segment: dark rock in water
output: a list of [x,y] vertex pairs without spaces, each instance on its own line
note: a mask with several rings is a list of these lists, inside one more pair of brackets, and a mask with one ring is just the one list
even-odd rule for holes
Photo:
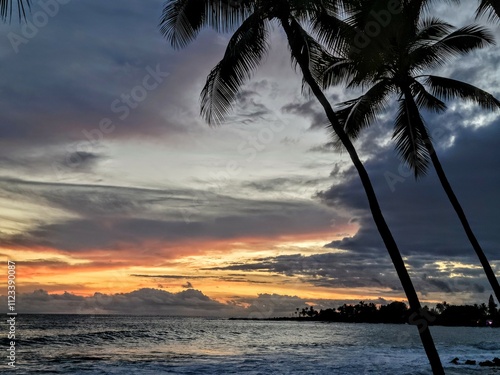
[[500,366],[500,358],[495,357],[493,360],[493,361],[496,366]]
[[479,364],[480,366],[487,367],[491,367],[495,366],[495,363],[491,361],[487,360],[488,361],[480,362]]
[[474,360],[466,360],[465,363],[467,365],[476,365],[476,361]]
[[459,359],[460,358],[456,357],[454,359],[450,361],[451,362],[449,363],[458,364]]

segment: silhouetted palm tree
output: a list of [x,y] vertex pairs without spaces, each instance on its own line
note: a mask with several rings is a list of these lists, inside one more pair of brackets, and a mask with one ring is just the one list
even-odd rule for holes
[[490,295],[488,303],[488,315],[490,318],[491,319],[496,319],[497,317],[498,312],[496,308],[497,306],[497,305],[494,300],[492,295]]
[[[500,301],[500,286],[490,264],[472,230],[465,214],[446,176],[420,112],[426,110],[438,113],[445,111],[447,107],[442,100],[457,99],[472,101],[487,110],[500,109],[500,102],[490,94],[472,85],[456,80],[422,73],[447,63],[451,57],[464,55],[477,49],[494,43],[494,38],[485,28],[475,25],[469,25],[458,29],[434,17],[423,18],[422,8],[409,0],[404,6],[402,12],[392,18],[390,23],[375,36],[366,35],[371,41],[360,53],[354,44],[345,43],[335,51],[342,57],[330,57],[330,64],[324,66],[322,82],[325,87],[347,81],[348,87],[369,87],[365,94],[358,98],[345,103],[345,107],[338,112],[341,123],[351,138],[356,138],[361,130],[371,125],[376,116],[384,110],[390,98],[397,98],[398,106],[393,135],[398,153],[414,172],[416,178],[425,175],[430,160],[436,171],[440,181],[481,263],[498,300]],[[371,1],[372,7],[367,8],[365,2],[350,20],[350,26],[363,31],[365,24],[376,21],[372,16],[378,12],[374,4],[383,5],[384,1]]]
[[[286,34],[293,61],[300,69],[304,79],[312,93],[321,104],[336,135],[347,151],[359,175],[366,193],[374,220],[395,267],[409,302],[411,310],[417,314],[421,312],[421,305],[398,248],[383,216],[369,177],[353,145],[338,120],[329,102],[315,79],[312,70],[323,54],[321,47],[301,26],[300,21],[312,21],[315,27],[323,37],[330,32],[338,34],[339,30],[332,29],[332,25],[337,25],[336,20],[329,12],[335,13],[341,1],[306,1],[302,0],[256,1],[244,0],[236,2],[205,0],[174,0],[167,3],[160,24],[162,32],[174,47],[183,47],[195,38],[202,27],[209,26],[218,31],[235,31],[228,44],[224,57],[210,73],[202,93],[201,113],[209,124],[218,124],[222,122],[234,102],[243,83],[249,79],[268,49],[268,28],[271,21],[278,23]],[[444,374],[442,366],[427,324],[419,330],[425,350],[431,364],[434,374]]]

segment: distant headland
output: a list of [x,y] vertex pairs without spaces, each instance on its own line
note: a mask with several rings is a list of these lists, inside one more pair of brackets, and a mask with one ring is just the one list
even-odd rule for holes
[[372,303],[367,304],[362,301],[355,305],[349,305],[345,304],[337,308],[331,308],[316,310],[313,306],[299,307],[287,317],[238,318],[229,318],[235,320],[270,320],[315,321],[357,323],[363,323],[418,324],[418,318],[424,317],[428,325],[457,326],[500,327],[500,313],[491,295],[487,304],[461,305],[450,305],[446,302],[438,303],[433,309],[425,305],[417,316],[404,302],[393,302],[387,305],[376,305]]

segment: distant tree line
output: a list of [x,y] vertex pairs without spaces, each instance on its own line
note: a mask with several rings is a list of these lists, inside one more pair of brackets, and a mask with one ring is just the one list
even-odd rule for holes
[[[340,322],[361,323],[385,323],[404,324],[410,321],[411,312],[404,302],[393,302],[387,305],[382,305],[378,306],[373,303],[366,303],[362,301],[355,305],[349,305],[345,304],[337,308],[322,309],[318,311],[312,306],[297,308],[293,314],[295,319],[300,320],[310,320]],[[430,317],[429,324],[433,325],[452,326],[489,326],[496,327],[500,326],[500,313],[492,296],[490,296],[488,304],[460,305],[450,305],[446,302],[438,303],[434,308],[424,307]]]

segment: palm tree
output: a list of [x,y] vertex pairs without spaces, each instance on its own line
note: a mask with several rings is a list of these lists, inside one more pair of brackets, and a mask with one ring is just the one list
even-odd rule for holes
[[[444,64],[452,57],[464,55],[474,50],[494,43],[494,37],[483,27],[471,25],[458,29],[434,17],[423,18],[422,8],[409,1],[404,6],[403,12],[396,16],[387,27],[382,30],[361,53],[346,43],[336,51],[341,57],[330,57],[330,63],[322,67],[322,82],[325,87],[342,82],[347,82],[349,87],[369,87],[364,95],[345,103],[343,108],[337,113],[345,130],[351,138],[356,138],[361,130],[371,124],[378,114],[384,110],[391,97],[396,97],[398,101],[398,109],[394,124],[393,136],[398,153],[413,171],[416,179],[425,175],[430,160],[434,167],[441,183],[478,257],[497,298],[500,302],[500,285],[487,259],[447,178],[420,112],[424,109],[438,113],[444,112],[447,108],[443,100],[458,98],[476,103],[485,110],[500,109],[500,102],[490,94],[472,85],[448,78],[425,74],[425,71]],[[361,7],[350,20],[350,26],[363,31],[363,25],[373,21],[373,9]]]
[[[4,22],[9,21],[12,17],[13,10],[14,6],[14,0],[0,0],[0,17]],[[32,0],[16,0],[17,8],[17,12],[19,17],[19,21],[26,18],[26,10],[30,8],[31,3],[29,2]]]
[[[323,52],[320,46],[302,27],[300,21],[314,20],[315,26],[323,36],[337,24],[336,18],[331,16],[330,12],[336,13],[340,1],[314,1],[298,0],[262,1],[244,0],[232,3],[225,1],[205,0],[172,0],[167,3],[160,23],[161,31],[173,47],[183,47],[195,38],[202,27],[208,26],[220,31],[236,30],[230,40],[223,58],[210,73],[201,95],[201,113],[208,123],[212,125],[221,123],[230,109],[243,83],[249,79],[268,49],[268,30],[270,22],[277,22],[285,32],[293,61],[300,68],[303,78],[312,93],[321,104],[335,133],[347,151],[359,175],[368,199],[373,218],[400,279],[412,311],[416,314],[421,314],[421,305],[396,243],[383,216],[369,177],[351,141],[339,122],[334,111],[313,75],[314,67],[321,59]],[[426,325],[419,330],[420,336],[434,374],[445,374],[429,329]]]

